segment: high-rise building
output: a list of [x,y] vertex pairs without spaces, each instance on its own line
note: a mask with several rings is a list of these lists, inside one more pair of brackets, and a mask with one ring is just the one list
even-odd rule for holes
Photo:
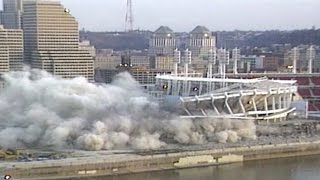
[[192,56],[195,57],[201,57],[208,56],[209,51],[215,48],[216,48],[216,38],[206,27],[202,26],[197,26],[195,29],[190,32],[189,39],[187,46],[188,49],[192,52]]
[[8,72],[9,70],[9,50],[6,42],[7,36],[7,32],[2,29],[0,29],[0,74],[3,73]]
[[23,64],[23,34],[21,29],[6,29],[2,26],[0,24],[0,73],[6,72],[9,71],[17,71],[22,70]]
[[23,5],[23,0],[3,0],[3,10],[1,13],[1,24],[3,24],[6,29],[21,29],[21,20]]
[[121,64],[121,56],[119,55],[106,54],[102,53],[98,53],[96,56],[94,65],[95,69],[114,69]]
[[168,27],[166,26],[161,26],[155,31],[149,43],[149,56],[173,56],[174,51],[176,47],[176,41],[174,32]]
[[171,71],[175,68],[173,67],[174,65],[174,61],[173,63],[174,59],[172,55],[172,57],[168,56],[158,56],[156,57],[155,58],[155,69],[160,70],[171,70]]
[[91,44],[89,40],[84,40],[79,43],[79,47],[80,49],[85,50],[89,52],[91,56],[95,58],[96,56],[96,50],[94,46],[92,45]]
[[132,55],[131,57],[130,55],[131,64],[132,66],[144,68],[150,68],[150,61],[148,56],[144,55]]
[[78,24],[75,18],[71,15],[70,10],[66,8],[58,2],[45,0],[39,1],[25,1],[24,4],[23,22],[24,42],[25,50],[24,55],[26,62],[30,63],[32,68],[36,68],[45,70],[57,76],[65,78],[73,78],[79,76],[83,76],[92,81],[94,77],[93,59],[88,50],[81,49],[79,46],[79,37]]

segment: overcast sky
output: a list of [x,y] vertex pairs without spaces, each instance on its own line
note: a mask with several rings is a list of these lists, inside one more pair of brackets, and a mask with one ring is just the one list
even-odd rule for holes
[[[189,31],[197,25],[204,25],[213,31],[218,30],[232,30],[236,29],[245,30],[255,30],[278,29],[287,30],[296,29],[311,28],[313,25],[320,29],[320,0],[133,0],[134,27],[142,29],[154,30],[161,25],[166,25],[177,31]],[[76,17],[79,22],[81,28],[94,31],[104,31],[123,30],[125,22],[126,0],[60,0],[65,7],[71,9],[71,13]]]

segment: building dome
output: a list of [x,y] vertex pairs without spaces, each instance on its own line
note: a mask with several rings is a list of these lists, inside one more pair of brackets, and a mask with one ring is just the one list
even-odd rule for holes
[[174,36],[174,34],[173,30],[166,26],[160,26],[154,33],[155,35],[160,36],[165,36],[170,37]]
[[192,30],[190,34],[193,34],[191,35],[195,34],[199,34],[206,35],[204,34],[211,35],[211,31],[207,28],[204,26],[198,26]]
[[160,26],[154,33],[149,42],[149,55],[151,56],[160,55],[169,56],[173,56],[174,49],[176,48],[176,41],[174,32],[169,27],[165,26]]

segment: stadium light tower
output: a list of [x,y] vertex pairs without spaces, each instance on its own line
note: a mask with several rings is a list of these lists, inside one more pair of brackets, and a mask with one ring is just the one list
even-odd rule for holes
[[174,75],[177,76],[178,76],[178,64],[182,63],[181,62],[181,53],[177,48],[174,52]]
[[127,0],[126,16],[125,21],[125,30],[126,32],[131,31],[133,31],[133,22],[134,20],[133,15],[132,0]]
[[210,49],[208,53],[209,53],[208,69],[207,77],[210,78],[212,78],[213,74],[213,65],[216,65],[216,49]]
[[188,73],[189,69],[189,65],[191,65],[192,57],[192,52],[190,50],[186,49],[184,52],[183,63],[184,63],[185,73],[185,80],[183,84],[183,94],[184,96],[188,96],[189,94],[189,90],[190,88],[188,86],[188,77],[189,77]]
[[309,50],[308,48],[307,51],[307,59],[309,60],[308,67],[308,73],[310,73],[311,75],[313,67],[311,66],[313,66],[313,62],[315,58],[316,55],[315,50],[313,46],[310,46]]
[[240,53],[240,49],[236,48],[232,50],[232,58],[234,62],[233,67],[233,72],[234,74],[238,74],[238,61],[239,61],[241,57]]
[[186,49],[184,52],[184,62],[185,72],[185,76],[188,77],[188,75],[189,67],[188,67],[191,63],[192,59],[191,54],[192,56],[192,52],[190,50]]
[[299,49],[296,47],[292,49],[293,63],[293,69],[292,71],[295,75],[297,72],[297,63],[299,56]]
[[219,63],[219,69],[220,75],[222,79],[225,79],[226,75],[226,65],[229,65],[229,51],[225,49],[221,49],[223,48],[219,49],[217,54]]

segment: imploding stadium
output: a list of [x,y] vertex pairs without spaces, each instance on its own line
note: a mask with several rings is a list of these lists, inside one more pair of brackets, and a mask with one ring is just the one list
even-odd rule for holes
[[204,118],[208,117],[217,118],[227,118],[248,119],[272,121],[283,120],[291,113],[296,109],[290,106],[294,95],[297,91],[297,87],[294,85],[296,81],[286,80],[268,80],[263,78],[259,79],[224,79],[216,78],[186,77],[171,75],[159,75],[157,78],[157,88],[163,89],[164,99],[167,103],[173,100],[178,100],[180,106],[183,110],[182,117],[199,118]]
[[[217,55],[213,52],[209,53],[208,70],[206,78],[201,74],[192,74],[188,73],[188,64],[191,64],[191,52],[187,50],[184,56],[184,66],[185,70],[183,74],[178,74],[178,63],[180,63],[180,51],[175,50],[175,73],[168,75],[159,75],[155,78],[157,79],[155,92],[166,105],[171,104],[171,106],[179,109],[182,118],[219,118],[242,119],[247,119],[256,120],[257,123],[282,121],[286,119],[289,114],[296,109],[290,105],[298,91],[295,80],[268,80],[267,78],[245,79],[226,78],[226,66],[229,62],[229,55],[227,51],[219,50]],[[219,73],[213,74],[216,56],[218,57],[219,65],[218,67]]]

